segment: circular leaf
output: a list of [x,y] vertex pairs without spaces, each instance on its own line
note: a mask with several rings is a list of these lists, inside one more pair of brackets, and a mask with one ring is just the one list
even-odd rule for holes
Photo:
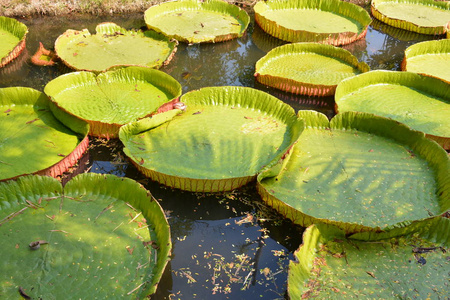
[[326,96],[333,95],[339,82],[346,78],[365,72],[369,71],[369,66],[363,62],[358,62],[357,58],[348,51],[334,46],[314,43],[296,43],[294,44],[289,44],[275,48],[257,62],[255,74],[257,80],[263,84],[297,94],[305,94],[311,96]]
[[87,128],[86,124],[78,124],[78,127],[74,126],[74,131],[68,128],[55,118],[50,109],[51,104],[48,98],[42,93],[34,89],[21,87],[0,88],[0,180],[4,180],[27,174],[37,173],[44,175],[57,176],[66,171],[78,161],[88,147]]
[[291,42],[316,42],[335,45],[341,45],[348,44],[365,36],[367,31],[368,26],[371,22],[371,17],[364,9],[358,6],[347,2],[336,0],[323,1],[319,0],[295,0],[291,1],[277,0],[271,0],[269,1],[260,1],[254,6],[255,14],[255,20],[262,29],[269,34],[283,40]]
[[108,175],[90,174],[78,175],[63,188],[58,181],[48,177],[33,176],[23,177],[16,182],[12,181],[0,184],[0,215],[1,233],[0,248],[3,255],[2,270],[0,274],[0,288],[3,296],[9,299],[18,297],[19,292],[35,299],[62,299],[70,295],[77,298],[89,298],[93,295],[99,298],[142,298],[154,292],[169,258],[171,247],[169,227],[163,212],[156,200],[141,186],[132,180]]
[[279,160],[296,140],[302,129],[302,123],[295,115],[293,109],[276,98],[258,90],[240,87],[212,87],[190,92],[182,96],[182,102],[188,107],[183,112],[178,109],[124,126],[120,132],[120,139],[125,144],[124,152],[144,174],[169,186],[192,191],[222,191],[231,190],[249,182],[259,172],[273,160]]
[[55,114],[70,114],[86,121],[90,124],[90,135],[105,137],[117,137],[120,126],[125,124],[153,114],[163,105],[173,101],[181,95],[181,85],[173,78],[162,71],[141,67],[129,67],[113,71],[111,71],[97,75],[90,72],[76,72],[63,75],[49,82],[45,87],[44,91],[57,106],[54,111]]
[[[329,228],[314,225],[306,229],[303,235],[303,244],[295,253],[296,261],[289,264],[288,293],[291,299],[317,298],[322,299],[351,299],[358,298],[385,299],[404,298],[408,299],[445,298],[448,294],[449,267],[448,254],[450,243],[448,237],[438,240],[428,238],[429,234],[423,231],[416,235],[409,235],[395,239],[383,240],[375,242],[365,242],[346,239],[342,233],[332,234]],[[441,230],[448,233],[450,229],[450,220],[442,218],[441,225],[429,229],[435,233]]]
[[303,227],[320,222],[334,224],[349,234],[364,231],[378,232],[391,230],[395,226],[406,226],[409,221],[431,218],[446,212],[450,207],[450,161],[445,151],[435,143],[425,138],[423,133],[411,130],[407,127],[392,120],[369,114],[350,112],[339,114],[329,122],[325,115],[310,111],[300,111],[298,116],[305,120],[306,128],[279,172],[265,172],[258,176],[258,188],[264,200],[284,215]]
[[26,25],[14,19],[2,16],[0,16],[0,37],[1,41],[0,46],[0,68],[6,65],[20,54],[25,48],[25,42],[28,29]]
[[423,34],[436,35],[445,34],[447,30],[446,26],[450,19],[450,3],[445,1],[423,0],[373,0],[371,3],[371,11],[373,16],[379,20],[391,26]]
[[402,65],[402,70],[413,72],[432,77],[438,78],[450,83],[450,40],[447,39],[423,42],[412,45],[405,50],[405,56]]
[[380,71],[372,71],[344,80],[338,85],[335,96],[336,110],[340,112],[349,111],[355,111],[372,113],[381,116],[391,118],[407,125],[416,130],[423,131],[430,138],[435,140],[446,149],[450,149],[450,90],[448,84],[437,79],[406,72]]
[[250,21],[248,14],[243,10],[238,7],[223,1],[213,0],[200,1],[194,0],[185,0],[181,1],[165,2],[160,4],[153,6],[146,10],[145,15],[145,21],[148,27],[169,37],[174,38],[180,41],[191,43],[212,42],[219,42],[241,37],[247,28]]
[[55,43],[55,50],[57,54],[67,66],[76,70],[101,72],[119,66],[143,66],[153,68],[158,68],[168,63],[176,51],[176,43],[159,34],[149,31],[144,33],[140,31],[136,31],[132,30],[128,31],[114,23],[109,22],[100,24],[96,28],[96,35],[91,35],[87,29],[81,31],[69,30],[59,36]]

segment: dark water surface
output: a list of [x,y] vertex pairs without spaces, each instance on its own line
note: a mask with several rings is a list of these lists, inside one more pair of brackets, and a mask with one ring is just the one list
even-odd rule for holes
[[[111,174],[129,177],[142,183],[159,200],[169,219],[173,244],[173,256],[159,286],[157,294],[151,299],[283,299],[286,295],[287,266],[301,242],[302,228],[293,224],[262,203],[253,184],[227,194],[207,195],[169,189],[145,178],[126,160],[119,141],[94,140],[91,147],[80,164],[78,171]],[[254,80],[255,63],[271,49],[285,43],[267,35],[252,21],[247,32],[242,38],[217,44],[193,45],[180,44],[172,62],[161,70],[171,75],[183,85],[183,93],[203,87],[231,85],[253,87],[274,95],[292,106],[295,110],[312,109],[325,113],[329,118],[334,115],[334,97],[321,98],[296,96],[263,86]],[[31,87],[41,91],[50,80],[70,71],[61,66],[38,67],[30,64],[30,57],[37,49],[40,41],[48,48],[52,48],[57,37],[68,29],[88,29],[94,34],[96,24],[103,22],[114,22],[127,29],[145,27],[143,14],[102,17],[84,16],[40,17],[20,20],[28,26],[27,49],[19,58],[0,71],[0,87],[19,86]],[[405,48],[415,43],[439,37],[426,36],[395,29],[374,20],[368,31],[365,39],[343,47],[368,64],[372,69],[400,70]]]

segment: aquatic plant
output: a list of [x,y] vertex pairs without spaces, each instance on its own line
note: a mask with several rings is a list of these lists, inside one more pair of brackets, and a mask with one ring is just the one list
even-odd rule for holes
[[27,298],[65,298],[69,295],[82,298],[95,296],[101,298],[143,298],[155,292],[159,281],[168,261],[172,246],[168,222],[160,206],[147,190],[131,179],[90,173],[76,176],[63,187],[57,180],[49,177],[33,176],[22,177],[16,181],[0,182],[0,221],[2,236],[0,247],[5,263],[0,274],[0,292],[6,298],[22,297]]
[[371,3],[371,11],[373,16],[379,20],[391,26],[423,34],[434,35],[441,35],[447,33],[447,24],[450,20],[450,3],[446,1],[422,0],[373,0]]
[[376,241],[359,241],[348,239],[343,232],[335,229],[330,226],[314,225],[306,229],[303,235],[303,243],[295,253],[296,260],[291,262],[289,267],[288,288],[288,293],[291,299],[306,299],[311,298],[332,299],[351,299],[358,297],[383,299],[402,298],[437,298],[445,298],[448,293],[447,285],[448,281],[448,262],[450,219],[440,218],[435,220],[426,226],[421,227],[417,233],[393,239],[387,239]]
[[39,43],[39,47],[35,54],[32,56],[31,61],[33,64],[41,66],[50,66],[54,65],[57,59],[56,53],[53,51],[49,50],[48,51],[40,41]]
[[256,23],[267,33],[282,40],[293,42],[315,42],[334,45],[336,46],[347,44],[362,38],[366,35],[367,29],[371,21],[370,15],[362,8],[354,4],[342,1],[336,0],[323,1],[319,0],[271,0],[267,1],[259,1],[254,7]]
[[305,227],[313,224],[324,223],[335,225],[340,228],[348,235],[363,232],[370,232],[374,237],[376,234],[399,235],[392,229],[408,227],[413,221],[427,222],[431,219],[439,217],[450,209],[450,160],[445,151],[433,141],[428,140],[422,132],[415,131],[395,121],[366,113],[350,112],[340,113],[329,121],[325,115],[312,111],[299,111],[298,115],[305,121],[305,129],[287,157],[258,175],[258,189],[264,201],[295,223]]
[[12,18],[0,16],[0,35],[2,38],[0,45],[0,68],[6,65],[14,59],[19,56],[21,52],[25,49],[26,37],[28,30],[26,25]]
[[314,96],[325,96],[334,95],[336,87],[343,79],[354,76],[361,73],[369,71],[369,66],[364,62],[358,62],[357,58],[348,51],[334,46],[314,43],[292,43],[274,48],[256,63],[255,77],[260,83],[293,93]]
[[165,2],[152,6],[145,11],[145,21],[148,28],[156,31],[182,42],[192,43],[213,42],[220,42],[240,37],[245,33],[251,19],[245,11],[236,6],[220,0],[208,0],[204,1],[194,0],[182,0]]
[[402,70],[413,72],[432,77],[438,78],[450,84],[450,39],[444,39],[442,40],[430,41],[418,43],[411,46],[406,49],[404,58],[402,62]]
[[153,31],[127,30],[110,21],[96,26],[96,34],[92,35],[87,29],[80,31],[69,29],[57,38],[55,42],[55,52],[68,67],[76,70],[100,72],[106,71],[115,68],[126,66],[140,66],[152,68],[157,68],[169,63],[176,51],[177,41],[171,41],[164,36]]
[[190,191],[211,192],[228,191],[239,187],[255,179],[257,173],[272,161],[281,159],[297,139],[303,128],[303,123],[296,116],[292,108],[276,98],[261,91],[249,88],[229,87],[209,87],[189,92],[182,96],[181,102],[186,106],[123,126],[120,131],[119,136],[125,147],[124,152],[136,167],[147,176],[168,186]]
[[424,132],[428,138],[433,139],[446,149],[450,149],[450,120],[447,115],[450,107],[450,91],[448,83],[438,79],[407,72],[384,71],[379,70],[366,73],[344,80],[338,85],[335,96],[336,106],[336,112],[355,111],[371,113],[396,120],[405,124],[413,129]]
[[51,112],[52,103],[44,94],[34,89],[23,87],[0,88],[0,143],[2,150],[0,154],[0,181],[28,174],[36,174],[54,176],[59,176],[75,164],[87,149],[89,141],[87,135],[89,126],[84,122],[68,118],[61,120],[67,123],[71,123],[70,129],[57,119]]
[[87,122],[90,126],[89,134],[93,136],[111,138],[117,137],[120,127],[125,124],[157,113],[159,108],[164,105],[169,105],[171,109],[173,104],[181,94],[181,85],[172,77],[161,71],[143,67],[128,67],[116,70],[98,74],[91,72],[75,72],[60,76],[51,81],[45,86],[44,91],[55,104],[52,108],[53,113],[58,117],[68,115],[74,116]]

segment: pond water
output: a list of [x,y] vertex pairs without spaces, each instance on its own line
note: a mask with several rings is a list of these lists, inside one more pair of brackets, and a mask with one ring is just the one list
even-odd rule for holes
[[[88,153],[83,157],[74,173],[83,172],[105,173],[128,177],[140,182],[159,200],[169,219],[173,244],[173,256],[161,280],[157,293],[152,299],[284,299],[286,295],[287,266],[301,242],[302,228],[293,224],[262,203],[253,184],[226,194],[201,194],[169,189],[145,178],[125,158],[119,141],[93,139]],[[291,105],[295,110],[312,109],[322,112],[330,118],[334,115],[334,97],[317,98],[297,96],[266,87],[256,82],[253,75],[255,63],[271,49],[285,43],[267,35],[255,24],[253,18],[248,30],[242,38],[218,44],[192,45],[180,44],[172,62],[161,70],[171,75],[182,84],[184,93],[201,87],[230,85],[251,87],[265,91]],[[127,29],[145,27],[143,14],[117,16],[82,16],[42,17],[19,20],[28,25],[27,50],[11,64],[0,70],[0,87],[27,86],[42,91],[47,82],[70,70],[62,66],[38,67],[30,64],[30,57],[37,49],[40,41],[48,48],[52,48],[57,37],[67,29],[89,29],[92,34],[97,24],[103,22],[114,22]],[[365,39],[343,47],[353,53],[358,59],[366,62],[373,69],[399,70],[404,50],[414,43],[439,37],[425,36],[396,29],[375,21],[369,28]]]

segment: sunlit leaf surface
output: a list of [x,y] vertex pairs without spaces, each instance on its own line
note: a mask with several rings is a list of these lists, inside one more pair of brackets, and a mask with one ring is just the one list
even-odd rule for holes
[[298,115],[306,121],[306,128],[278,173],[273,171],[259,175],[259,189],[265,201],[296,223],[305,227],[318,222],[333,223],[349,233],[389,230],[396,226],[406,226],[409,221],[426,219],[444,213],[450,206],[448,191],[450,183],[450,162],[445,151],[435,143],[426,139],[423,133],[414,131],[394,121],[368,114],[350,112],[339,114],[329,122],[324,115],[309,111],[301,111]]
[[86,137],[88,128],[80,128],[75,132],[62,124],[51,112],[49,99],[42,93],[34,89],[22,87],[0,88],[0,181],[22,175],[40,172],[47,175],[57,176],[61,174],[77,161],[87,148],[88,141]]
[[250,20],[248,14],[243,10],[235,6],[223,1],[213,0],[202,1],[192,0],[166,2],[150,7],[145,13],[145,22],[149,28],[162,33],[169,37],[174,38],[180,41],[191,43],[212,42],[219,42],[228,40],[242,36],[247,28]]
[[48,177],[31,176],[22,178],[15,182],[0,183],[0,247],[3,257],[0,276],[0,293],[7,298],[17,298],[20,291],[32,298],[55,299],[66,298],[68,294],[77,298],[104,297],[127,298],[139,298],[155,292],[157,284],[166,265],[171,246],[169,230],[167,222],[159,205],[140,185],[129,179],[122,179],[111,175],[83,174],[70,181],[63,189],[58,181]]
[[[303,238],[303,243],[296,253],[297,262],[290,262],[288,285],[288,293],[291,299],[348,299],[361,298],[392,299],[396,298],[419,299],[442,299],[448,295],[448,287],[450,263],[448,257],[450,242],[448,234],[450,223],[448,219],[442,218],[433,222],[433,226],[426,229],[434,234],[423,231],[419,234],[409,235],[395,239],[367,242],[351,240],[347,240],[342,233],[331,234],[328,227],[311,225],[305,232]],[[437,230],[442,232],[437,240],[429,236],[436,235]]]

